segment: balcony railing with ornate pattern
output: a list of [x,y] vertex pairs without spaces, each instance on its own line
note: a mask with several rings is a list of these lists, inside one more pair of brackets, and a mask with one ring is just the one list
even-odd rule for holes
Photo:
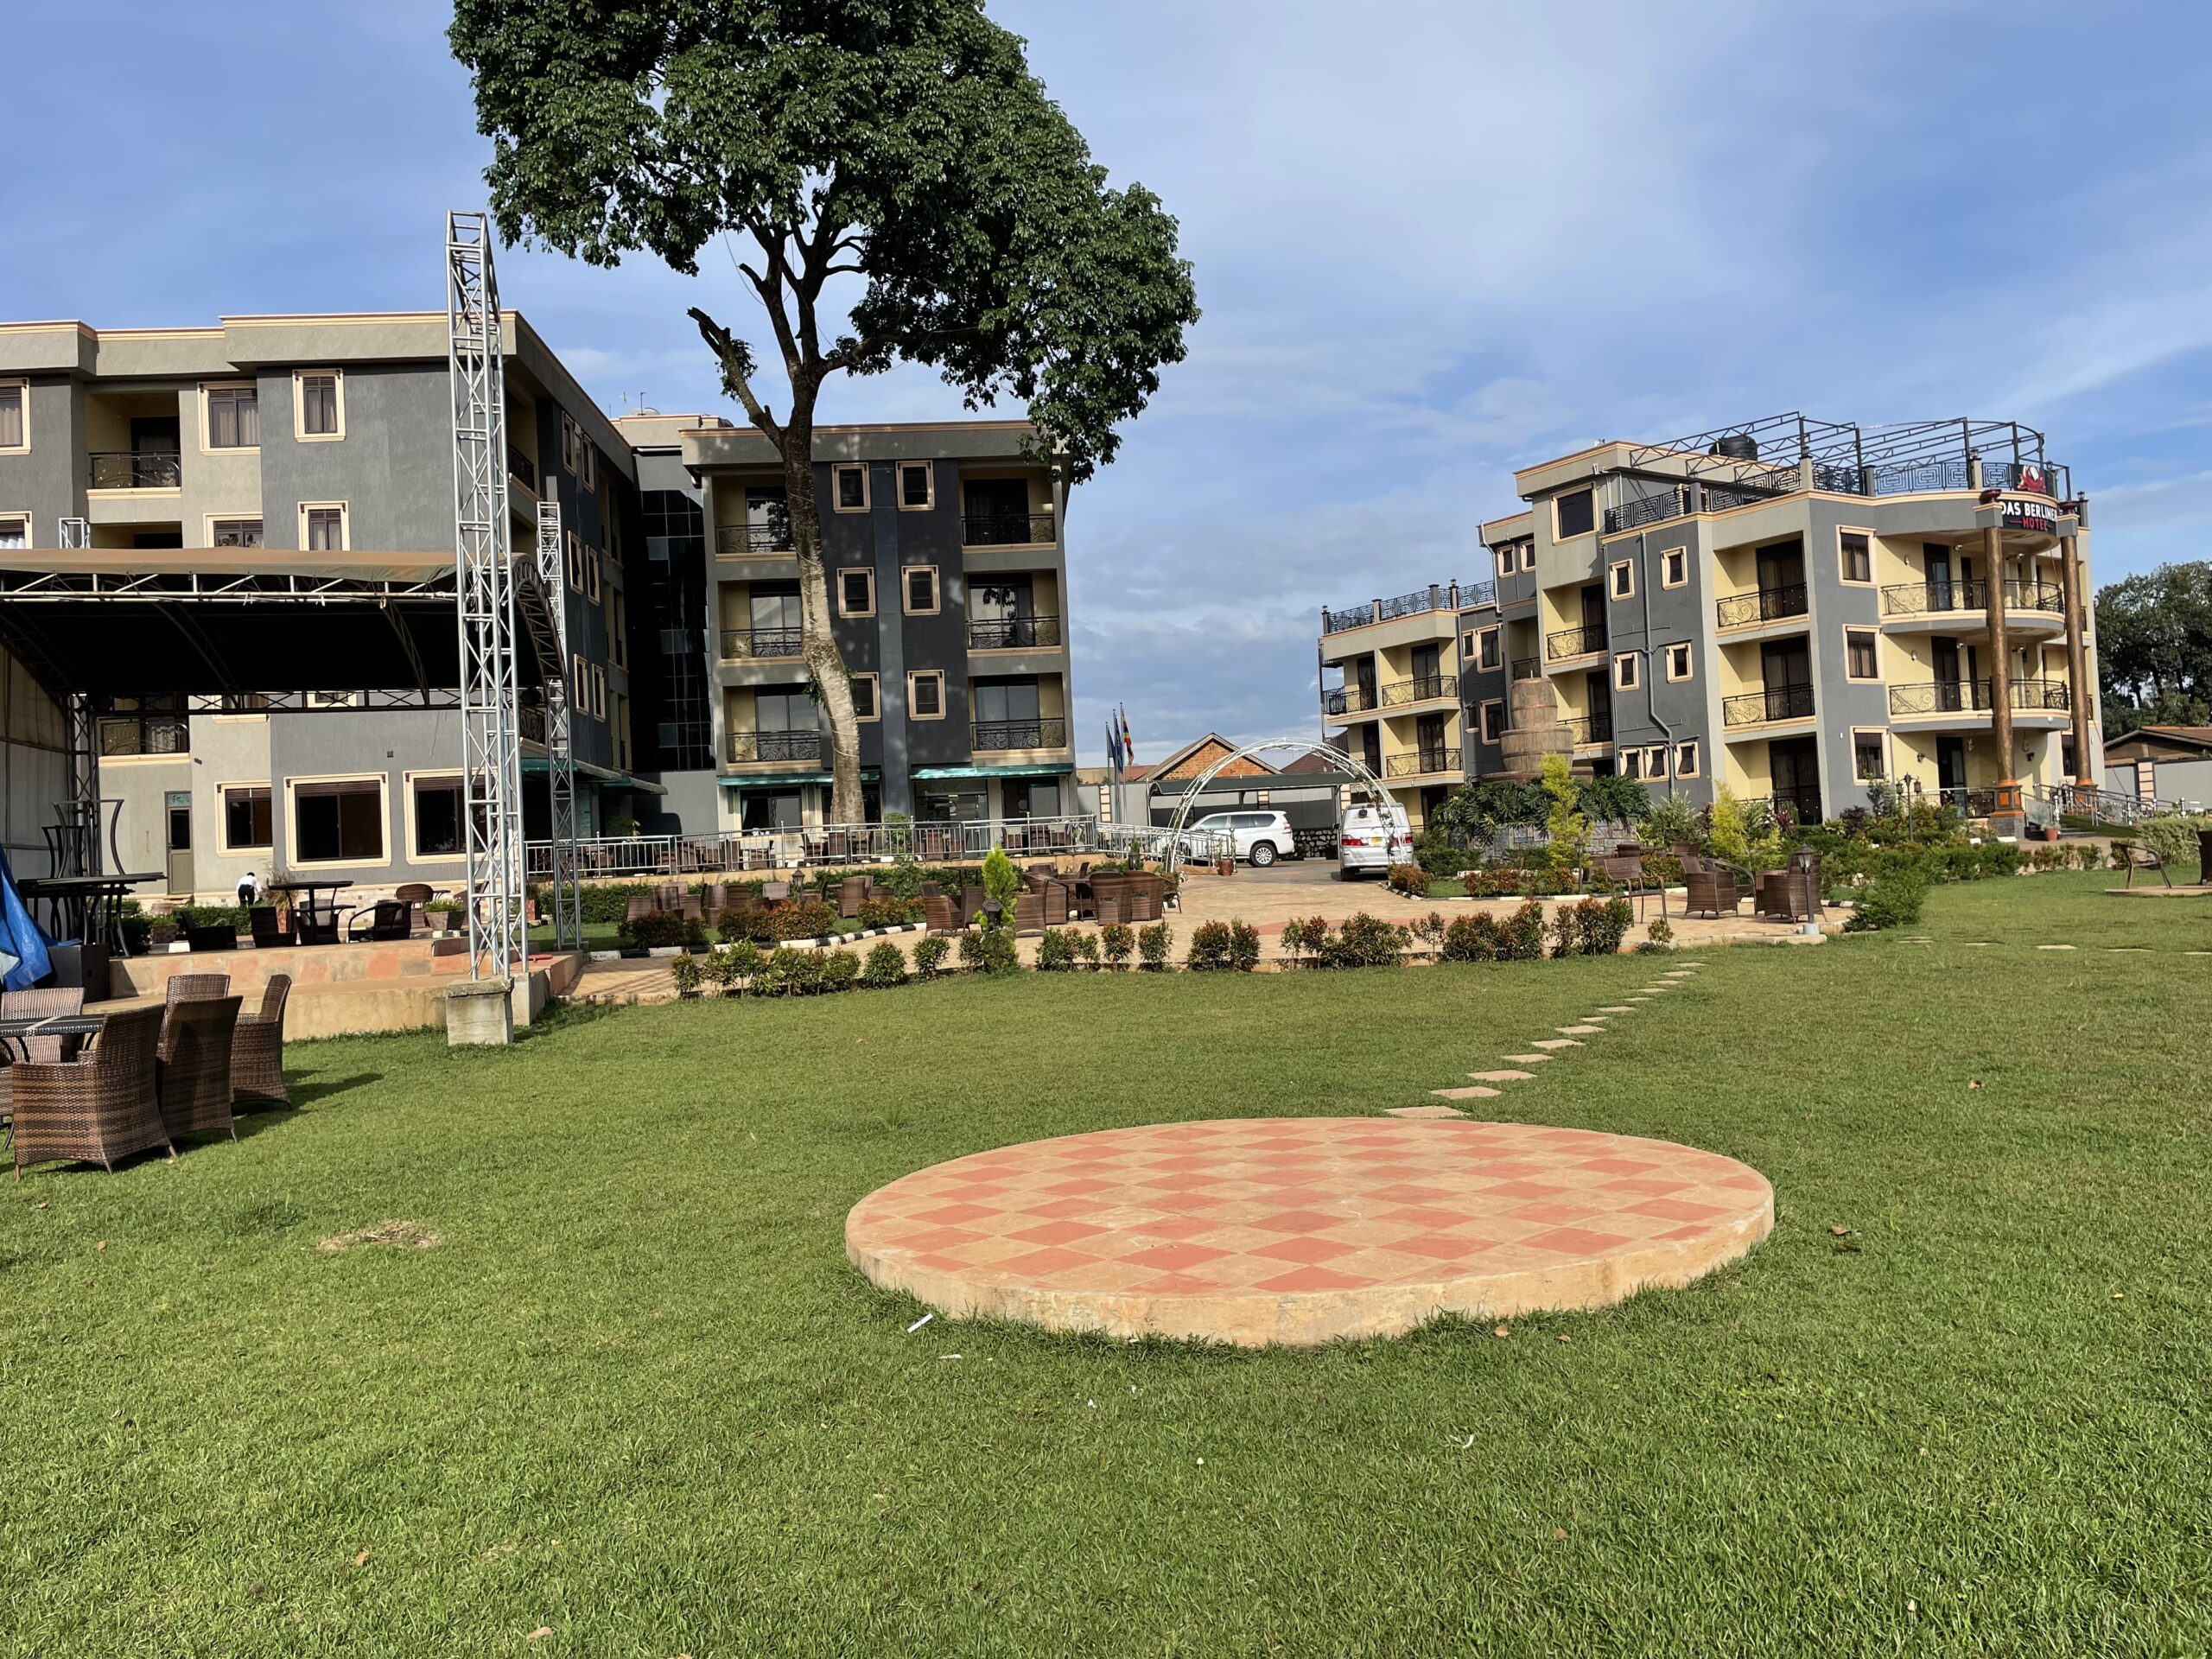
[[1808,718],[1815,713],[1814,688],[1810,683],[1775,686],[1758,691],[1724,698],[1722,705],[1724,725],[1732,728]]
[[792,534],[788,519],[780,518],[769,523],[728,524],[716,529],[717,552],[723,556],[734,556],[788,554],[793,551]]
[[822,736],[818,731],[784,730],[760,730],[729,732],[728,760],[734,764],[766,762],[819,762],[822,753]]
[[1516,681],[1536,679],[1542,677],[1541,659],[1535,656],[1529,656],[1513,659],[1510,669],[1510,679]]
[[1458,748],[1433,748],[1389,755],[1387,759],[1385,775],[1390,777],[1409,777],[1443,773],[1457,774],[1462,771],[1462,751]]
[[1325,692],[1324,705],[1325,713],[1334,717],[1370,712],[1377,705],[1379,699],[1355,684],[1348,684]]
[[1613,728],[1611,714],[1608,709],[1581,716],[1562,717],[1560,723],[1567,728],[1575,746],[1580,747],[1611,742]]
[[1607,645],[1607,632],[1602,625],[1556,631],[1546,635],[1546,656],[1549,660],[1559,661],[1603,652]]
[[791,658],[802,655],[804,633],[800,627],[777,627],[721,630],[720,636],[720,655],[723,660]]
[[1806,584],[1801,582],[1759,588],[1752,594],[1732,596],[1716,601],[1716,625],[1723,628],[1773,622],[1808,614],[1808,591]]
[[1374,601],[1341,610],[1323,609],[1323,632],[1326,634],[1435,611],[1456,612],[1495,604],[1495,585],[1489,582],[1460,583],[1453,582],[1391,598]]
[[[1886,586],[1880,590],[1880,607],[1884,616],[1905,616],[1986,611],[1988,592],[1986,580],[1961,578]],[[2064,589],[2057,584],[2008,579],[2002,586],[2007,610],[2031,611],[2061,616],[2065,613]]]
[[1381,703],[1387,707],[1401,706],[1435,699],[1457,698],[1459,680],[1456,675],[1435,674],[1387,683],[1381,688]]
[[1020,720],[977,722],[971,728],[971,747],[976,752],[1062,748],[1066,745],[1066,722],[1064,717],[1043,717]]
[[974,651],[1058,648],[1062,644],[1060,620],[1057,615],[1035,615],[970,620],[969,646]]
[[962,519],[963,545],[968,547],[996,546],[1046,545],[1053,544],[1055,514],[1049,511],[1038,513],[1002,513],[966,516]]
[[[1893,685],[1887,690],[1891,715],[1906,716],[1936,714],[1988,712],[1993,706],[1994,696],[1990,678],[1939,680],[1915,684]],[[2010,702],[2015,710],[2032,712],[2069,712],[2071,708],[2070,687],[2065,681],[2023,677],[2010,682]]]

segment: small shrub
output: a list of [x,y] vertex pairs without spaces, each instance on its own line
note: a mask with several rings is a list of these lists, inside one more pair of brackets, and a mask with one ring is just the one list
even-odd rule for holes
[[919,904],[894,899],[865,899],[858,907],[857,919],[863,927],[876,928],[900,925],[919,918]]
[[1015,940],[1009,926],[1000,926],[963,934],[959,945],[959,958],[963,967],[994,976],[1019,973],[1020,963]]
[[868,953],[861,974],[861,983],[869,988],[887,988],[903,984],[907,978],[906,958],[899,945],[888,939],[876,944]]
[[1232,919],[1230,924],[1229,963],[1233,970],[1248,973],[1254,970],[1260,958],[1261,950],[1259,937],[1255,930],[1241,920]]
[[1901,861],[1879,871],[1859,894],[1857,903],[1846,925],[1846,931],[1861,932],[1917,924],[1932,880],[1927,868],[1920,863]]
[[1096,938],[1107,967],[1115,971],[1125,970],[1135,947],[1135,932],[1130,925],[1122,923],[1112,923],[1102,926]]
[[704,950],[708,943],[703,924],[699,919],[671,913],[655,912],[624,921],[619,934],[625,946],[634,950],[679,946],[688,950]]
[[912,960],[917,977],[925,981],[940,976],[944,959],[950,949],[949,941],[944,938],[934,935],[925,935],[916,942],[912,954]]
[[1220,921],[1208,921],[1193,930],[1185,962],[1185,969],[1194,972],[1224,970],[1230,966],[1231,936],[1230,924]]
[[1446,924],[1440,912],[1432,911],[1427,916],[1418,918],[1409,925],[1413,938],[1427,948],[1433,957],[1440,957],[1442,942],[1446,930]]
[[1075,954],[1069,935],[1062,929],[1047,927],[1039,938],[1036,963],[1039,972],[1064,972],[1072,970],[1075,965]]
[[1669,920],[1663,916],[1650,918],[1647,925],[1646,931],[1648,942],[1663,949],[1672,944],[1675,935]]
[[1137,950],[1143,970],[1157,972],[1166,970],[1173,943],[1173,931],[1171,924],[1162,920],[1147,925],[1137,933]]
[[751,983],[753,993],[765,995],[796,995],[810,994],[820,987],[821,963],[817,952],[781,946],[762,956]]
[[1100,938],[1097,934],[1085,933],[1071,935],[1071,944],[1077,957],[1084,967],[1095,970],[1099,967],[1101,950]]
[[769,907],[760,913],[766,927],[767,938],[778,941],[823,938],[837,933],[839,917],[836,906],[817,900],[793,900]]
[[1283,950],[1294,963],[1300,960],[1306,944],[1306,925],[1303,920],[1294,918],[1285,923],[1280,937]]
[[983,917],[986,931],[996,931],[1012,925],[1015,900],[1022,887],[1021,872],[1001,847],[994,846],[983,861],[981,883],[988,900],[997,900],[1001,911],[995,917],[988,910]]
[[1499,959],[1515,961],[1537,960],[1543,957],[1546,930],[1542,905],[1531,898],[1515,911],[1501,924]]
[[1325,955],[1332,965],[1349,967],[1397,966],[1402,960],[1402,952],[1410,941],[1408,930],[1363,912],[1345,919]]
[[1426,896],[1429,879],[1427,872],[1417,863],[1395,863],[1389,868],[1384,884],[1389,890],[1408,897],[1418,898]]
[[1485,912],[1454,918],[1446,927],[1440,951],[1443,960],[1463,963],[1499,960],[1503,948],[1503,931],[1496,918]]
[[820,953],[819,989],[825,993],[847,990],[853,988],[861,974],[861,962],[858,955],[850,949],[837,949]]
[[679,996],[687,998],[698,996],[702,978],[701,964],[697,958],[687,954],[674,960],[671,965],[672,982]]
[[710,954],[704,965],[705,976],[727,995],[738,989],[741,982],[750,982],[760,969],[762,953],[757,944],[747,938],[720,947]]

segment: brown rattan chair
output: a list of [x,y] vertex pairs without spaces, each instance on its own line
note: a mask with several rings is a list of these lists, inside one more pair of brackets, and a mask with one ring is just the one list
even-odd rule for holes
[[161,1119],[171,1140],[205,1129],[222,1129],[237,1140],[232,1109],[232,1050],[241,998],[230,996],[174,1003],[165,1011],[158,1040],[158,1103]]
[[369,911],[355,917],[349,925],[348,941],[390,942],[409,938],[411,931],[411,906],[395,899],[377,900]]
[[632,922],[657,913],[654,895],[648,893],[632,893],[626,898],[624,921]]
[[219,999],[228,995],[230,981],[226,974],[179,974],[171,976],[166,985],[165,1005],[170,1006],[187,1001]]
[[1683,860],[1686,890],[1685,915],[1735,916],[1743,895],[1735,870],[1718,861],[1691,854]]
[[925,924],[927,931],[933,934],[948,934],[959,931],[961,928],[960,917],[954,900],[940,894],[925,894],[922,899]]
[[272,906],[257,906],[249,910],[249,921],[254,945],[258,949],[295,947],[299,942],[297,934],[282,926],[277,910]]
[[[40,1019],[82,1014],[86,991],[80,987],[33,989],[0,994],[0,1019]],[[58,1063],[62,1059],[63,1039],[57,1037],[34,1037],[22,1039],[22,1058],[33,1063]]]
[[868,879],[864,875],[847,877],[839,883],[836,902],[840,917],[849,919],[858,917],[861,906],[868,895]]
[[982,915],[986,899],[985,890],[980,886],[963,887],[960,905],[960,921],[963,927],[971,925]]
[[410,883],[396,887],[393,895],[394,899],[409,906],[409,923],[410,930],[427,927],[426,906],[435,896],[435,890],[426,883]]
[[189,950],[193,952],[206,952],[228,950],[237,948],[238,939],[236,929],[226,924],[205,925],[188,925],[184,931]]
[[276,973],[270,977],[257,1013],[242,1014],[236,1022],[231,1048],[232,1086],[234,1110],[291,1105],[282,1071],[284,1011],[291,982],[289,974]]
[[160,1114],[157,1090],[157,1050],[165,1010],[150,1007],[106,1015],[90,1057],[73,1063],[22,1063],[10,1068],[13,1116],[13,1147],[17,1179],[27,1164],[61,1159],[95,1161],[112,1172],[114,1159],[158,1146],[175,1156],[175,1147]]
[[1043,894],[1032,891],[1022,891],[1016,895],[1014,911],[1014,931],[1018,936],[1042,933],[1046,925],[1045,899]]

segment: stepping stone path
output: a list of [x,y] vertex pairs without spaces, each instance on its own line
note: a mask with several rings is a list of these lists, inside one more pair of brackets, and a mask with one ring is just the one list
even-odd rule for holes
[[1618,1014],[1633,1012],[1634,1008],[1626,1005],[1606,1005],[1600,1007],[1600,1014]]
[[1387,1109],[1388,1115],[1398,1118],[1423,1119],[1441,1119],[1459,1118],[1464,1116],[1448,1106],[1422,1105]]
[[1466,1086],[1431,1090],[1432,1095],[1441,1098],[1452,1100],[1498,1097],[1502,1091],[1497,1089],[1477,1084],[1471,1084]]
[[1503,1058],[1522,1065],[1548,1063],[1557,1057],[1546,1053],[1520,1053],[1504,1055]]
[[1600,1033],[1603,1029],[1602,1026],[1589,1024],[1580,1024],[1573,1026],[1555,1028],[1560,1034],[1579,1036]]
[[1546,1039],[1537,1039],[1533,1045],[1535,1048],[1550,1050],[1586,1046],[1578,1039],[1561,1037]]
[[2062,944],[2045,944],[2036,946],[2038,950],[2050,951],[2071,951],[2076,949],[2075,945]]
[[1532,1079],[1535,1074],[1524,1070],[1501,1069],[1467,1074],[1471,1080],[1478,1083],[1496,1083]]

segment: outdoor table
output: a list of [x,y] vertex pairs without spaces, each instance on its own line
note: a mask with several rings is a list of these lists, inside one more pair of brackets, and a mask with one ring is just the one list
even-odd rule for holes
[[35,877],[20,881],[17,887],[28,904],[44,901],[48,907],[49,932],[54,938],[105,944],[119,957],[130,955],[122,928],[122,903],[130,887],[162,879],[159,872],[144,872]]
[[[264,884],[264,893],[298,895],[291,904],[296,915],[296,928],[303,944],[315,943],[297,923],[303,918],[307,930],[338,929],[343,914],[350,914],[350,907],[343,911],[337,904],[337,893],[353,885],[349,880],[294,879]],[[330,895],[319,910],[315,895],[321,891]]]
[[18,1052],[10,1058],[28,1057],[28,1040],[34,1036],[56,1037],[65,1040],[64,1058],[73,1058],[73,1046],[86,1037],[99,1033],[105,1017],[99,1014],[73,1014],[0,1019],[0,1042]]

